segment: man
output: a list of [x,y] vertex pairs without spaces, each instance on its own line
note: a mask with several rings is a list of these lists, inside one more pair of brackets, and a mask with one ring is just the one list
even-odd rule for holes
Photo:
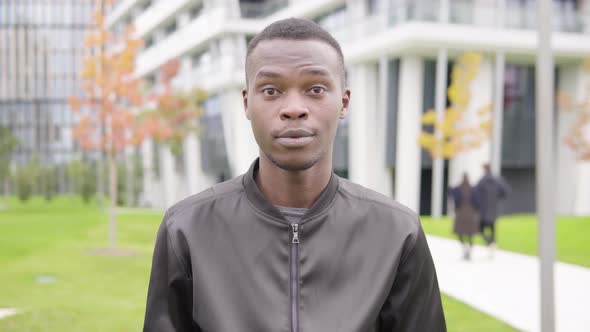
[[272,23],[251,41],[246,60],[246,87],[243,93],[244,108],[261,153],[246,174],[218,185],[178,203],[167,211],[157,237],[148,294],[144,331],[446,331],[434,265],[418,218],[413,212],[388,198],[338,177],[332,172],[332,149],[339,119],[345,118],[351,93],[344,85],[344,66],[341,48],[329,34],[313,22],[300,19],[288,19]]
[[496,245],[495,234],[495,225],[498,214],[498,209],[499,201],[505,198],[509,190],[509,187],[501,177],[492,176],[489,164],[484,164],[484,175],[477,184],[474,191],[480,204],[480,231],[489,249],[489,256],[493,257]]

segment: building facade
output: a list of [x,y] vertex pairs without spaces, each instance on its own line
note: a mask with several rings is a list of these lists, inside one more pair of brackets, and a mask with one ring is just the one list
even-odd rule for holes
[[12,159],[15,167],[20,167],[36,156],[43,165],[53,165],[57,167],[59,189],[62,193],[67,190],[66,163],[79,153],[72,136],[71,126],[75,121],[67,103],[67,97],[81,94],[80,74],[82,57],[84,53],[83,39],[90,26],[91,5],[89,1],[79,0],[42,1],[38,0],[23,1],[17,0],[2,0],[0,4],[0,125],[11,129],[20,143]]
[[[352,180],[394,198],[421,214],[430,214],[436,203],[444,209],[444,189],[437,196],[433,180],[442,174],[442,187],[457,184],[465,171],[474,183],[483,173],[482,165],[488,163],[509,182],[513,190],[502,208],[508,213],[533,212],[535,207],[535,112],[536,2],[528,0],[289,0],[221,0],[121,0],[109,13],[107,23],[114,32],[121,31],[124,25],[133,22],[146,44],[137,61],[137,75],[158,85],[158,68],[170,59],[181,58],[181,72],[174,82],[177,89],[204,88],[210,93],[201,122],[203,130],[187,139],[182,156],[173,156],[167,148],[148,141],[142,147],[145,174],[143,204],[165,207],[214,183],[244,173],[258,152],[249,124],[243,113],[241,90],[244,85],[244,62],[248,40],[270,23],[281,18],[302,17],[314,20],[331,32],[342,45],[346,63],[347,81],[353,92],[349,117],[340,124],[335,150],[335,172]],[[474,150],[462,153],[447,161],[435,161],[416,144],[422,128],[421,117],[424,112],[448,103],[445,96],[450,80],[450,71],[458,56],[469,51],[481,53],[482,61],[476,76],[471,83],[471,99],[466,111],[469,118],[475,118],[480,108],[492,104],[497,125],[491,139]],[[588,77],[581,64],[583,59],[590,57],[590,0],[555,0],[553,45],[555,58],[556,92],[565,92],[577,99],[588,98],[586,86]],[[590,165],[576,160],[574,154],[563,143],[563,137],[574,120],[572,115],[556,108],[557,180],[557,207],[560,214],[590,215]]]

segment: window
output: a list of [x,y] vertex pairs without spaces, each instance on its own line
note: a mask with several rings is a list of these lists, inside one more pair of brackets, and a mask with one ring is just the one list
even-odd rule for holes
[[167,36],[171,34],[176,31],[177,27],[177,23],[176,20],[174,20],[167,26],[166,27],[164,31],[166,32],[164,34]]
[[53,136],[54,142],[58,142],[61,141],[61,126],[57,125],[53,125],[54,130],[53,131]]
[[153,37],[151,36],[149,36],[145,38],[145,47],[146,49],[152,47],[153,45]]
[[366,0],[366,4],[367,12],[368,15],[373,15],[377,14],[378,0]]
[[202,2],[200,2],[192,7],[189,12],[190,18],[191,19],[193,19],[199,16],[203,8],[203,6]]
[[141,7],[142,9],[142,11],[144,11],[149,8],[152,4],[152,1],[150,0],[146,0],[148,1],[145,1]]
[[151,143],[152,149],[152,168],[153,174],[155,178],[159,178],[160,176],[160,161],[159,148],[159,144],[156,142],[152,140],[152,145]]
[[534,165],[535,157],[534,141],[535,139],[535,127],[527,124],[535,123],[535,72],[534,67],[508,64],[505,69],[504,92],[502,152],[502,167],[521,167]]
[[254,35],[248,35],[250,36],[246,36],[246,46],[248,46],[254,37]]
[[190,57],[191,59],[191,66],[194,68],[198,67],[207,61],[209,57],[209,53],[207,50],[204,50],[193,53]]
[[149,74],[151,75],[147,75],[144,80],[146,85],[148,89],[150,89],[154,87],[156,83],[156,78],[155,74]]
[[182,151],[180,151],[180,153],[172,155],[174,156],[175,169],[178,174],[184,174],[185,172],[185,162],[184,155]]
[[241,14],[241,17],[246,18],[258,18],[268,16],[281,9],[289,5],[287,0],[240,0],[239,2]]

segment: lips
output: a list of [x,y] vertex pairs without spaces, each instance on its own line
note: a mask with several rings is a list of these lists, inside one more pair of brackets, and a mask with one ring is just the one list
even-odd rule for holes
[[287,129],[282,131],[276,136],[275,140],[281,145],[285,147],[291,148],[295,148],[302,147],[310,143],[314,139],[314,135],[312,131],[307,129],[301,128],[303,129]]

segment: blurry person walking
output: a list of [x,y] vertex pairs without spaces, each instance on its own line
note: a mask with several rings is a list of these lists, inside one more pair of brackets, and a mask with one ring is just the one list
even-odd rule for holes
[[470,185],[468,175],[464,172],[462,183],[458,186],[449,189],[449,193],[453,200],[455,215],[453,228],[453,232],[457,235],[463,247],[463,258],[466,260],[470,260],[473,243],[473,235],[477,234],[479,230],[479,221],[480,215],[478,210],[479,204],[477,196],[474,193],[474,188]]
[[490,250],[490,257],[493,257],[496,245],[495,224],[499,214],[498,210],[499,202],[506,197],[510,189],[506,182],[501,177],[492,175],[489,164],[484,164],[484,175],[475,188],[475,194],[480,204],[480,231]]

